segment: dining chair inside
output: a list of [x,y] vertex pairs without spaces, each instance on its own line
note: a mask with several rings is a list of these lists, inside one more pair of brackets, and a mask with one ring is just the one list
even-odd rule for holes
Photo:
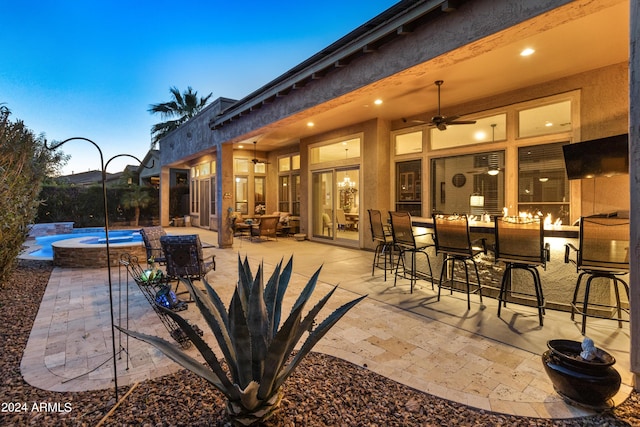
[[[479,273],[475,257],[482,253],[486,254],[486,239],[482,238],[471,241],[467,215],[454,215],[434,214],[433,219],[436,253],[443,253],[443,259],[438,288],[438,302],[440,298],[444,275],[447,270],[447,266],[450,266],[449,279],[450,279],[448,287],[452,294],[454,290],[462,291],[455,286],[455,282],[465,283],[467,296],[468,310],[471,310],[470,299],[471,293],[478,293],[482,304],[482,287]],[[475,271],[477,282],[472,284],[469,279],[468,262],[472,263]],[[464,269],[465,280],[456,279],[456,263],[461,264]],[[472,286],[476,288],[472,292]]]
[[355,224],[354,221],[347,219],[346,215],[343,209],[336,209],[336,221],[338,228],[338,230],[342,230],[343,231],[349,229],[353,229]]
[[[576,313],[582,315],[581,332],[585,334],[587,317],[610,319],[616,319],[621,329],[623,322],[629,322],[629,284],[620,277],[629,273],[629,219],[614,217],[605,218],[595,217],[582,217],[580,221],[579,242],[578,249],[570,243],[565,244],[565,263],[573,263],[579,273],[574,292],[571,305],[571,317],[573,321]],[[595,302],[589,300],[591,287],[593,283],[613,285],[615,297],[615,305],[606,301]],[[624,305],[620,298],[620,285],[625,292],[627,300]],[[581,281],[586,278],[584,291],[580,293]],[[575,258],[571,258],[572,250],[575,254]],[[581,296],[582,300],[577,299]]]
[[368,209],[372,237],[373,241],[377,243],[375,249],[372,270],[372,276],[374,275],[376,267],[384,271],[384,280],[387,281],[387,271],[394,269],[394,243],[392,234],[390,230],[384,226],[381,212],[378,210]]
[[[393,243],[399,252],[396,262],[394,278],[394,286],[396,286],[398,276],[404,279],[410,279],[410,292],[412,293],[415,285],[418,279],[427,280],[431,282],[433,290],[433,275],[429,256],[427,252],[429,248],[434,247],[433,241],[430,233],[415,234],[412,225],[411,215],[407,212],[399,212],[389,211],[393,239]],[[427,271],[418,268],[419,258],[416,256],[421,253],[426,261]],[[400,273],[400,263],[402,263],[402,270]]]
[[[501,308],[506,306],[507,302],[531,305],[531,297],[535,296],[535,306],[537,307],[540,326],[543,326],[543,316],[545,312],[545,304],[538,266],[546,269],[546,264],[550,259],[550,246],[544,243],[544,225],[540,218],[494,217],[495,246],[495,262],[505,262],[505,268],[502,279],[498,300],[498,317],[501,317]],[[519,283],[517,289],[514,289],[513,276],[514,270],[527,271],[532,277],[535,294],[523,290],[522,284]]]

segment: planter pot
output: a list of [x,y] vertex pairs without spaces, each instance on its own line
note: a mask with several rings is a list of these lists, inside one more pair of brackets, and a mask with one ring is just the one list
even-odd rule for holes
[[582,350],[581,343],[577,341],[563,340],[550,340],[547,344],[549,349],[541,356],[545,370],[552,382],[555,390],[560,395],[569,403],[576,404],[597,410],[609,409],[612,405],[611,399],[618,391],[621,384],[621,378],[619,374],[613,367],[616,359],[608,353],[600,349],[596,349],[597,353],[595,359],[588,361],[581,358],[580,354]]

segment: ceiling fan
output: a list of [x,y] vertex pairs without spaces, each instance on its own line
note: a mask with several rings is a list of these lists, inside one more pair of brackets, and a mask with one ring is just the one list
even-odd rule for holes
[[257,141],[255,141],[253,142],[254,146],[254,157],[252,160],[253,164],[267,164],[269,163],[264,160],[261,160],[257,158]]
[[447,125],[453,125],[474,124],[477,122],[473,120],[456,120],[461,116],[445,116],[441,115],[441,85],[445,82],[442,80],[438,80],[434,82],[437,87],[438,95],[438,110],[437,115],[432,117],[430,122],[428,124],[435,127],[442,131],[447,129]]

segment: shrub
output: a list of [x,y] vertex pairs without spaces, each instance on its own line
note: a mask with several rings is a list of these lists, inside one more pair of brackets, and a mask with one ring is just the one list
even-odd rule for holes
[[38,198],[42,180],[64,161],[64,155],[60,152],[49,151],[45,146],[45,141],[43,136],[38,137],[19,120],[15,121],[10,120],[10,112],[5,106],[0,106],[0,195],[0,242],[0,288],[6,280],[11,271],[28,235],[28,226],[34,219],[39,203]]
[[[155,346],[174,361],[203,378],[228,398],[227,413],[235,425],[251,425],[266,420],[277,410],[282,398],[281,386],[315,345],[341,317],[366,296],[362,296],[339,307],[317,325],[314,320],[335,291],[337,286],[321,299],[306,314],[302,314],[315,288],[321,269],[315,272],[296,300],[288,317],[281,323],[282,305],[292,272],[293,257],[281,270],[282,262],[278,264],[265,287],[263,283],[263,267],[259,268],[254,279],[246,257],[243,263],[238,255],[239,278],[227,312],[218,294],[204,278],[206,294],[193,285],[189,279],[181,279],[188,288],[204,320],[212,331],[224,356],[228,370],[224,369],[217,356],[192,325],[174,311],[158,306],[176,321],[205,359],[204,365],[199,361],[162,338],[131,331],[124,332]],[[294,355],[294,349],[304,335],[305,341]]]

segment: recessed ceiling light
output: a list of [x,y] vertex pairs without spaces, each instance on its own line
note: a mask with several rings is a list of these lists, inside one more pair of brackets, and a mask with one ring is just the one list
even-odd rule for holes
[[532,55],[535,51],[534,49],[530,48],[524,48],[520,53],[521,56],[528,56]]
[[314,125],[314,123],[312,122],[308,122],[307,125],[309,127],[313,127]]
[[380,99],[376,99],[374,102],[375,105],[380,105],[384,102]]
[[552,127],[553,125],[553,123],[548,121],[546,122],[545,123],[545,127]]

